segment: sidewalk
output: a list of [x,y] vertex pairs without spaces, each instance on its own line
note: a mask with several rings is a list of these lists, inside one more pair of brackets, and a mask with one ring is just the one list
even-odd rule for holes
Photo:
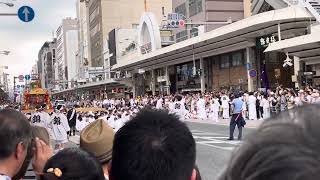
[[[206,119],[208,120],[191,119],[186,119],[185,121],[189,122],[198,123],[208,124],[219,125],[229,126],[230,120],[228,119],[221,119],[217,122],[216,122],[212,120]],[[260,127],[258,126],[265,121],[262,120],[246,120],[246,124],[245,128],[255,128]]]

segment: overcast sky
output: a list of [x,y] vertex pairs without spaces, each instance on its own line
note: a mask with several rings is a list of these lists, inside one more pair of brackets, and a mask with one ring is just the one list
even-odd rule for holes
[[12,2],[16,5],[10,8],[0,3],[0,13],[16,13],[20,6],[27,5],[33,8],[35,12],[35,17],[33,21],[28,23],[21,22],[17,17],[0,17],[0,51],[5,50],[11,51],[9,56],[0,55],[0,66],[9,66],[8,70],[5,71],[12,75],[26,74],[30,72],[37,59],[39,50],[45,41],[52,40],[52,32],[55,32],[61,22],[62,19],[68,17],[76,17],[76,0],[0,0],[0,2]]

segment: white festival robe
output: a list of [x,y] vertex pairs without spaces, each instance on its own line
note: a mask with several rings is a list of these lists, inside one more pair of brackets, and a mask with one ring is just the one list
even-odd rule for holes
[[221,106],[223,110],[223,117],[224,119],[228,119],[229,117],[229,107],[230,109],[229,104],[230,100],[228,96],[224,95],[221,97]]
[[52,117],[51,118],[50,126],[52,127],[54,137],[54,141],[55,139],[57,143],[67,143],[68,141],[68,137],[67,132],[71,130],[70,129],[67,118],[64,114],[60,113],[53,113]]
[[217,98],[215,98],[211,100],[210,109],[210,118],[215,121],[218,122],[219,118],[219,114],[220,104]]
[[255,120],[257,119],[256,104],[256,100],[257,100],[255,96],[251,95],[250,94],[248,101],[248,106],[249,120]]
[[205,100],[201,98],[200,98],[197,103],[197,108],[198,118],[201,119],[206,119],[207,117],[205,106]]

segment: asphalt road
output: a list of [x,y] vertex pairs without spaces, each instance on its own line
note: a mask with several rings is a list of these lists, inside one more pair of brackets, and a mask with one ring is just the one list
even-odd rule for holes
[[[192,133],[196,142],[197,156],[197,164],[200,170],[201,175],[203,180],[217,180],[227,165],[230,159],[232,151],[242,143],[239,141],[227,141],[228,136],[229,132],[229,127],[223,125],[203,124],[199,123],[187,122],[188,125]],[[248,134],[255,129],[244,129],[244,138]],[[235,132],[235,138],[238,134],[237,130]]]
[[[228,136],[229,132],[229,127],[224,125],[207,124],[191,122],[186,122],[190,129],[196,142],[197,158],[196,162],[200,170],[201,175],[203,180],[217,180],[220,175],[228,164],[231,154],[235,148],[242,143],[239,141],[227,141]],[[67,147],[77,147],[79,142],[79,135],[70,138],[70,141],[67,145]],[[26,177],[23,179],[35,179],[33,171],[28,171]],[[255,129],[250,129],[246,128],[248,129],[244,129],[244,137]],[[236,127],[235,136],[236,138],[238,133]]]

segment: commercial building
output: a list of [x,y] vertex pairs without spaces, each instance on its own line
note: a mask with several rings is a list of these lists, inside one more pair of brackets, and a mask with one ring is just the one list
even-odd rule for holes
[[57,36],[57,56],[56,67],[58,74],[55,80],[59,85],[58,89],[62,90],[63,89],[71,88],[74,84],[73,82],[77,80],[78,71],[79,67],[79,63],[77,61],[76,57],[78,50],[78,23],[77,19],[67,18],[62,20],[62,22],[56,32]]
[[89,12],[89,22],[90,36],[91,48],[90,46],[92,66],[95,67],[101,67],[105,66],[104,57],[105,52],[103,51],[108,49],[107,44],[108,36],[110,31],[114,29],[132,29],[130,28],[136,29],[139,23],[140,18],[143,12],[153,12],[158,18],[158,22],[161,22],[163,18],[163,14],[166,14],[171,11],[172,7],[172,1],[154,0],[135,0],[134,3],[130,0],[120,0],[116,1],[110,0],[89,0],[88,4]]
[[[111,67],[111,71],[115,71],[120,75],[117,81],[130,86],[126,88],[133,96],[148,94],[163,94],[191,92],[202,92],[223,89],[233,90],[238,89],[251,91],[259,89],[273,89],[280,84],[286,87],[301,87],[307,84],[308,80],[303,83],[303,77],[299,74],[312,71],[318,72],[316,64],[311,70],[306,69],[315,58],[316,62],[319,55],[318,42],[316,36],[318,27],[313,24],[319,20],[315,5],[302,3],[292,4],[288,0],[275,3],[270,1],[252,1],[243,1],[243,17],[248,17],[209,31],[201,33],[194,37],[189,37],[172,45],[161,47],[161,41],[160,28],[144,25],[146,21],[140,21],[138,33],[138,54],[121,60]],[[99,87],[107,87],[102,84],[94,85],[99,92]],[[148,24],[156,24],[152,19]],[[251,13],[247,12],[250,4]],[[306,56],[309,61],[304,64]]]
[[[278,42],[272,43],[265,51],[265,53],[275,52],[288,54],[288,58],[286,59],[285,63],[293,63],[294,67],[294,75],[291,80],[295,82],[296,87],[310,85],[314,87],[320,87],[320,28],[319,24],[311,24],[307,30],[306,34],[301,36],[289,38]],[[315,17],[318,22],[320,21],[320,0],[311,0],[309,1],[296,1],[294,5],[304,7]]]
[[54,41],[49,41],[45,42],[38,53],[37,72],[32,72],[38,74],[40,79],[41,85],[41,87],[52,90],[53,88],[54,90],[55,80],[54,82],[55,72],[54,65],[56,61],[56,39],[52,40]]
[[89,27],[89,16],[88,1],[82,0],[78,1],[77,1],[76,5],[77,7],[77,11],[78,29],[79,27],[78,36],[78,51],[76,57],[77,55],[77,61],[79,64],[79,68],[77,74],[78,72],[79,77],[78,81],[85,81],[86,83],[88,76],[88,69],[91,65],[90,52],[90,43],[89,38],[90,40]]
[[123,63],[119,63],[113,67],[113,70],[119,71],[130,72],[133,76],[132,81],[136,81],[135,77],[144,76],[145,82],[134,88],[139,90],[132,93],[136,95],[141,95],[145,93],[170,93],[192,91],[211,91],[215,89],[239,89],[251,91],[261,88],[274,88],[278,85],[281,84],[287,87],[294,87],[295,83],[291,81],[291,78],[296,72],[293,66],[283,68],[283,62],[286,58],[286,54],[276,52],[264,53],[265,48],[271,43],[305,34],[310,25],[315,19],[313,15],[304,7],[298,6],[293,6],[281,9],[269,11],[260,11],[260,13],[202,34],[197,37],[186,40],[164,48],[153,51],[147,54]]
[[173,0],[173,12],[177,13],[182,15],[184,19],[186,24],[186,28],[182,28],[175,31],[175,36],[176,42],[180,42],[189,38],[197,36],[202,33],[208,32],[212,30],[227,24],[238,21],[244,18],[244,8],[249,6],[250,4],[246,3],[242,0],[235,0],[231,1],[221,0]]

